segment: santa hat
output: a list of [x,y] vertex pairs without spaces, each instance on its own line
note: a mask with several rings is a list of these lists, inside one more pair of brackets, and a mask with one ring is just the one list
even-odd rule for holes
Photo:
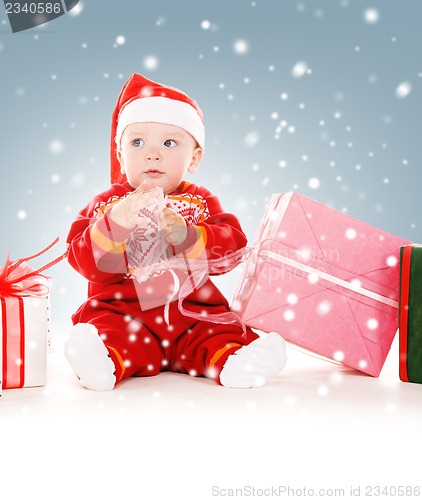
[[203,114],[196,102],[180,90],[154,82],[138,74],[133,74],[122,88],[112,115],[111,134],[111,183],[124,183],[126,179],[125,175],[120,172],[120,165],[116,156],[124,130],[129,125],[133,123],[144,123],[148,122],[163,123],[180,127],[192,135],[202,149],[204,147],[205,133]]

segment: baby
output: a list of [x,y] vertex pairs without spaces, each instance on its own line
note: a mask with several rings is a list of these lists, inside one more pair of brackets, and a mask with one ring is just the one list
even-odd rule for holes
[[[227,301],[207,275],[228,271],[236,265],[247,242],[238,220],[234,215],[224,212],[218,199],[206,189],[184,180],[185,173],[195,173],[203,157],[205,134],[203,116],[198,104],[181,91],[149,80],[138,74],[133,74],[122,89],[112,116],[111,145],[111,188],[97,196],[80,212],[71,227],[68,237],[68,259],[71,265],[88,280],[88,298],[72,316],[73,328],[65,346],[65,354],[83,387],[94,390],[110,390],[123,380],[133,376],[151,376],[166,370],[211,378],[225,387],[246,388],[261,386],[285,366],[285,341],[276,332],[260,336],[244,326],[229,308]],[[204,264],[209,272],[193,271],[198,262]],[[136,278],[141,270],[144,274],[140,280]],[[157,255],[151,263],[151,254]]]

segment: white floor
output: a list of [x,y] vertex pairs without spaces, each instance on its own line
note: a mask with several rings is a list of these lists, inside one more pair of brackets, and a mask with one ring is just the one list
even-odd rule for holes
[[96,393],[80,388],[62,353],[62,339],[56,337],[53,351],[49,356],[47,387],[4,391],[0,406],[0,477],[1,499],[108,499],[112,498],[198,500],[226,497],[269,497],[326,496],[351,498],[351,487],[357,499],[375,495],[377,486],[388,487],[391,494],[400,486],[422,486],[419,456],[422,443],[422,385],[401,383],[398,378],[398,345],[395,341],[380,377],[375,379],[307,355],[289,347],[288,367],[264,387],[252,390],[229,390],[210,381],[178,374],[164,373],[156,377],[131,379],[109,393]]

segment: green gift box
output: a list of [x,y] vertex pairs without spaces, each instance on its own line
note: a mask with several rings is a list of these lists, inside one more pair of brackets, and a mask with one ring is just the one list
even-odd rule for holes
[[407,382],[422,383],[422,245],[407,245],[401,247],[400,254],[400,285],[399,308],[399,351],[400,355],[399,366],[399,374],[402,381]]

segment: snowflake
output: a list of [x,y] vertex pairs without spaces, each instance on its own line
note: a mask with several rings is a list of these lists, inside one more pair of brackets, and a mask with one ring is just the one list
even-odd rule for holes
[[320,180],[318,178],[314,177],[313,177],[309,179],[308,184],[309,188],[314,189],[315,189],[319,188],[320,184]]
[[54,154],[59,154],[63,152],[64,148],[64,144],[61,140],[57,139],[50,141],[49,148],[50,152]]
[[369,24],[375,24],[379,21],[380,15],[378,10],[374,8],[370,8],[366,10],[365,11],[363,15],[364,21]]
[[291,293],[287,295],[287,300],[288,304],[293,305],[297,303],[298,301],[298,296],[296,294],[292,293]]
[[283,316],[286,321],[290,321],[294,320],[295,316],[295,314],[293,310],[287,309],[288,310],[284,311]]
[[395,93],[397,98],[398,98],[402,99],[407,97],[410,93],[412,89],[412,86],[410,82],[405,81],[401,83],[400,83],[396,89]]
[[150,55],[145,58],[143,62],[145,68],[148,70],[152,71],[157,69],[159,65],[159,63],[158,58],[152,55]]
[[379,325],[378,321],[374,318],[372,318],[367,321],[367,327],[372,330],[376,330],[377,329]]
[[309,73],[309,69],[307,63],[303,61],[298,61],[293,67],[291,71],[292,76],[295,78],[301,78],[308,73]]
[[249,46],[248,42],[242,39],[241,39],[234,41],[233,48],[234,52],[238,55],[242,55],[246,54],[249,50]]
[[346,230],[345,235],[347,239],[351,240],[356,238],[357,234],[356,230],[354,228],[350,228]]

